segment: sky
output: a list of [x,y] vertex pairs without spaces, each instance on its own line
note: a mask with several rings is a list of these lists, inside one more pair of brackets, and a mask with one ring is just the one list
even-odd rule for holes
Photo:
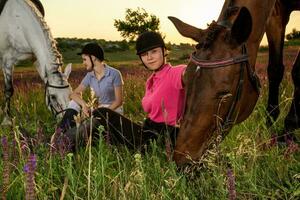
[[[149,14],[153,14],[160,19],[160,31],[166,35],[165,41],[178,44],[181,43],[193,43],[193,41],[180,35],[172,23],[167,17],[170,16],[174,16],[191,25],[204,29],[208,26],[206,25],[217,19],[222,7],[224,0],[40,0],[44,6],[45,12],[45,19],[54,37],[66,37],[89,38],[93,38],[109,40],[121,40],[123,39],[120,34],[114,26],[114,20],[119,19],[124,20],[127,8],[135,9],[140,8],[144,8]],[[293,12],[288,25],[286,33],[290,33],[294,27],[295,28],[300,31],[300,12]],[[266,44],[266,40],[264,37],[262,44]]]

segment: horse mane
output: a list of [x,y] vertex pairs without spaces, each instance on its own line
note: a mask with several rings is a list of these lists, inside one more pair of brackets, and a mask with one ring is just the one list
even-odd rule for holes
[[42,4],[39,0],[38,0],[31,0],[40,12],[43,16],[44,18],[45,14],[44,8]]
[[[224,26],[215,21],[212,21],[212,23],[208,25],[208,29],[206,31],[206,36],[203,41],[197,45],[197,49],[198,48],[208,49],[213,43],[220,32],[222,30],[225,28]],[[231,1],[229,4],[228,8],[225,10],[224,15],[223,21],[230,23],[228,20],[229,18],[237,13],[239,9],[239,7],[235,6],[232,5],[234,1]],[[226,36],[224,37],[226,37],[225,39],[228,37]]]
[[[36,16],[42,28],[45,35],[46,35],[46,39],[50,47],[51,47],[50,52],[52,52],[54,57],[52,58],[54,59],[56,64],[61,65],[62,63],[62,56],[59,52],[56,45],[57,42],[54,39],[50,31],[50,29],[44,19],[43,14],[36,5],[36,2],[39,2],[42,7],[42,4],[38,1],[40,0],[25,0],[25,1],[28,5],[32,11]],[[57,67],[59,67],[58,65]],[[56,59],[58,60],[55,60]]]
[[[31,0],[37,8],[39,11],[43,16],[44,18],[45,14],[44,8],[42,4],[39,0]],[[0,0],[0,16],[1,14],[1,13],[5,5],[8,0]]]
[[216,21],[213,21],[212,23],[208,25],[208,29],[204,32],[206,32],[206,36],[203,41],[198,44],[197,44],[196,48],[198,49],[202,48],[203,49],[208,49],[212,44],[213,43],[220,32],[224,27],[219,25],[218,24]]
[[226,10],[224,15],[224,19],[228,19],[230,16],[234,15],[238,12],[239,8],[238,6],[229,6]]
[[8,0],[0,0],[0,16],[1,14],[3,9],[7,1]]

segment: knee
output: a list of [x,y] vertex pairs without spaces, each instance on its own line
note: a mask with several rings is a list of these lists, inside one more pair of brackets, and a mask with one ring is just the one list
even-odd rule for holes
[[80,112],[81,108],[79,104],[73,100],[71,100],[68,105],[68,109],[72,109],[78,111],[76,112]]
[[78,113],[76,110],[72,109],[67,109],[65,112],[65,113],[62,119],[59,124],[59,127],[63,129],[67,129],[71,127],[73,127],[77,124],[76,123],[74,119],[74,115],[75,117]]

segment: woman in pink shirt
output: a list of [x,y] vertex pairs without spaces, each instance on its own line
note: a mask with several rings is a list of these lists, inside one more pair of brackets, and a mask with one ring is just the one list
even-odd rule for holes
[[136,42],[136,52],[146,69],[153,72],[146,82],[145,94],[142,100],[142,105],[144,110],[147,114],[147,118],[144,123],[143,128],[145,130],[150,130],[155,133],[154,138],[162,134],[168,134],[171,138],[173,144],[175,143],[177,134],[179,130],[179,121],[181,118],[183,113],[185,92],[184,92],[182,79],[187,65],[172,66],[168,63],[166,61],[167,52],[165,44],[160,34],[156,32],[145,32],[139,36]]

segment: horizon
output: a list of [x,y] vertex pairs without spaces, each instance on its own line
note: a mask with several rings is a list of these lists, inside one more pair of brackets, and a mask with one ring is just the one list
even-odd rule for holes
[[[115,19],[119,19],[124,20],[126,8],[137,9],[138,7],[145,9],[147,13],[152,14],[158,17],[160,21],[160,31],[166,36],[165,41],[174,44],[187,43],[192,44],[196,43],[192,39],[186,38],[180,35],[175,27],[170,20],[168,20],[167,16],[174,16],[191,25],[202,29],[206,29],[209,22],[210,24],[212,20],[216,20],[222,8],[224,1],[216,0],[211,0],[208,2],[204,0],[190,0],[188,5],[185,0],[177,0],[176,2],[169,0],[160,1],[156,0],[140,0],[114,1],[117,3],[106,3],[102,0],[88,0],[90,2],[77,0],[66,0],[62,1],[58,0],[43,0],[42,3],[45,10],[45,19],[51,30],[53,37],[58,38],[71,38],[94,39],[103,39],[107,41],[119,41],[124,40],[113,24]],[[294,29],[300,29],[300,24],[295,22],[300,21],[300,12],[293,12],[291,15],[290,20],[286,28],[286,35]],[[267,43],[265,35],[260,45],[266,45]],[[156,3],[159,3],[160,8],[158,10]]]

